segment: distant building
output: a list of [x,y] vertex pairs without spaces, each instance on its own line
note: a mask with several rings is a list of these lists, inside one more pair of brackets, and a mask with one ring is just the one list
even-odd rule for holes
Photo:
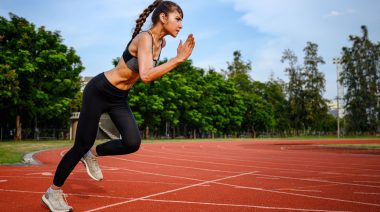
[[[338,105],[336,100],[331,100],[331,101],[327,103],[329,113],[333,115],[335,117],[337,117],[338,111]],[[339,105],[339,117],[342,118],[343,118],[345,112],[343,111],[345,111],[341,102]]]
[[82,77],[81,80],[81,91],[83,92],[84,89],[87,84],[93,77],[85,76],[86,77]]

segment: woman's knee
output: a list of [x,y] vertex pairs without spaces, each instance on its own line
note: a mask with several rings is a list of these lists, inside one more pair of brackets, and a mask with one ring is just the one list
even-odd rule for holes
[[83,145],[83,144],[81,145],[77,143],[78,144],[74,144],[72,148],[73,151],[77,153],[76,154],[82,155],[86,153],[90,150],[93,145],[94,144],[87,144]]
[[122,140],[124,147],[125,152],[126,154],[128,153],[132,153],[138,151],[140,147],[141,143],[141,138],[139,137],[131,139],[124,139]]

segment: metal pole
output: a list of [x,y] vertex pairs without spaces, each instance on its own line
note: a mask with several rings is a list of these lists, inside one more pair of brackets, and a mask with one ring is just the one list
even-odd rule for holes
[[333,58],[333,63],[337,65],[336,71],[337,77],[337,134],[338,140],[340,137],[340,109],[339,102],[340,98],[339,93],[339,72],[340,72],[339,68],[340,62],[340,58]]

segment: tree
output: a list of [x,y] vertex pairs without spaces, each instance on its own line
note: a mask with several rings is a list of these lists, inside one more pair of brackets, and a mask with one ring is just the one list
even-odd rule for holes
[[242,56],[240,51],[234,51],[233,54],[234,58],[232,63],[227,62],[228,66],[227,72],[226,70],[221,71],[224,72],[227,76],[227,78],[232,80],[235,82],[236,86],[240,91],[247,90],[250,86],[251,81],[252,81],[249,75],[249,73],[251,70],[251,62],[249,61],[246,62],[242,60]]
[[305,112],[304,110],[303,91],[302,68],[297,64],[298,59],[292,50],[286,49],[283,53],[281,61],[283,63],[288,61],[289,67],[285,68],[285,72],[289,75],[289,81],[286,87],[288,106],[289,115],[288,120],[290,120],[290,129],[296,130],[296,134],[299,135],[299,130],[303,128],[303,119]]
[[343,47],[342,62],[343,70],[341,74],[340,79],[346,89],[346,93],[344,97],[345,101],[345,109],[346,113],[345,117],[347,126],[346,130],[350,132],[357,132],[361,133],[366,132],[375,132],[380,130],[380,43],[375,44],[369,40],[368,31],[367,26],[362,26],[362,37],[350,35],[348,40],[352,42],[352,47]]
[[322,130],[322,121],[321,117],[325,117],[327,113],[327,107],[326,100],[322,97],[325,90],[325,78],[323,73],[318,70],[318,65],[325,63],[322,57],[318,55],[318,45],[311,42],[307,42],[307,45],[304,49],[305,56],[304,57],[304,66],[302,74],[304,82],[303,83],[304,88],[303,91],[305,115],[304,120],[304,125],[306,129],[318,131]]
[[35,117],[40,116],[50,120],[57,120],[63,122],[67,122],[70,114],[70,108],[73,104],[72,100],[78,94],[80,87],[80,80],[79,73],[84,69],[79,58],[76,54],[74,48],[69,48],[62,43],[62,39],[59,32],[55,32],[47,31],[43,26],[36,29],[36,27],[25,19],[10,13],[10,21],[0,16],[0,79],[3,87],[0,93],[0,102],[7,102],[7,105],[1,104],[1,110],[10,111],[5,115],[15,117],[16,139],[21,139],[21,132],[22,122],[27,123]]
[[278,132],[282,135],[289,128],[290,124],[288,119],[289,115],[287,108],[289,107],[288,102],[286,99],[285,92],[285,84],[286,83],[281,80],[277,80],[271,79],[270,81],[266,82],[264,87],[265,91],[263,92],[264,96],[264,99],[269,103],[272,108],[272,109],[274,117],[273,129],[277,132],[272,132],[274,133]]
[[219,132],[226,136],[229,133],[235,132],[239,129],[241,125],[243,120],[243,116],[245,109],[244,103],[240,94],[236,88],[234,82],[230,80],[225,80],[222,75],[212,70],[210,70],[206,75],[204,80],[207,82],[204,88],[202,99],[202,113],[207,121],[208,128],[211,128],[212,138],[216,132]]
[[240,131],[249,131],[254,138],[256,137],[257,131],[265,131],[272,128],[274,125],[274,117],[273,108],[268,101],[264,96],[265,84],[252,80],[248,73],[251,71],[251,61],[243,61],[240,51],[235,51],[233,54],[234,58],[232,63],[228,63],[228,70],[223,72],[227,75],[228,79],[234,83],[239,93],[242,98],[242,104],[241,108],[243,117],[242,118],[241,126]]

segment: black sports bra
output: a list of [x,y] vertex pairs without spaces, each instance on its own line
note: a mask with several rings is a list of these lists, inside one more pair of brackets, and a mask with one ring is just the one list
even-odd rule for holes
[[[122,56],[125,62],[128,67],[129,68],[133,71],[137,73],[139,73],[139,70],[137,57],[133,56],[128,50],[129,46],[133,39],[131,39],[123,53]],[[156,66],[159,60],[162,48],[164,42],[162,40],[161,45],[161,47],[158,59],[156,60],[153,59],[153,65]],[[153,52],[153,44],[154,42],[152,33],[149,31],[145,31],[147,32],[151,35],[152,39],[152,55],[154,55]]]

